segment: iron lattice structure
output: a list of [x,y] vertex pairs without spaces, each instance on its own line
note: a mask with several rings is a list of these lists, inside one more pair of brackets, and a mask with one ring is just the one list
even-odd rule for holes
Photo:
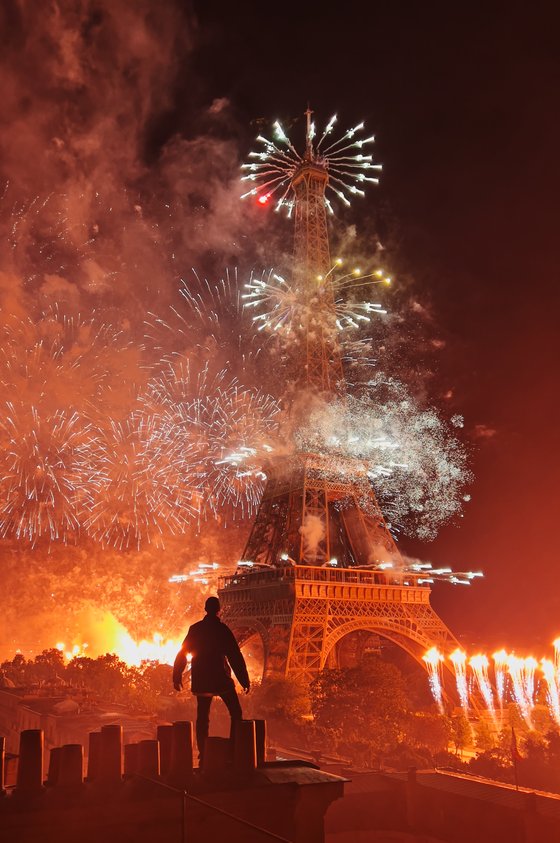
[[[418,584],[418,578],[397,573],[403,562],[360,461],[337,460],[335,469],[329,468],[329,461],[321,454],[297,453],[289,458],[276,459],[267,468],[267,485],[243,555],[243,565],[234,576],[222,579],[219,592],[225,619],[242,643],[259,634],[263,645],[265,676],[294,675],[309,680],[328,663],[336,665],[336,644],[351,631],[368,630],[388,637],[420,661],[423,652],[435,645],[445,653],[458,644],[429,603],[430,587]],[[290,174],[295,220],[293,284],[310,304],[304,334],[305,359],[300,364],[299,388],[324,396],[345,396],[346,389],[340,350],[335,329],[334,295],[332,285],[323,284],[321,308],[313,307],[318,278],[326,278],[331,264],[326,213],[325,191],[329,183],[328,160],[315,153],[307,110],[307,152]],[[371,570],[389,559],[394,563],[391,573]]]
[[224,616],[242,645],[258,634],[263,644],[264,677],[294,676],[310,682],[325,666],[337,666],[337,644],[349,633],[364,630],[375,632],[394,642],[422,664],[422,654],[434,645],[442,652],[448,652],[457,646],[457,641],[430,605],[430,588],[418,585],[417,578],[408,578],[404,581],[355,568],[338,569],[299,565],[237,572],[234,576],[223,578],[219,587]]
[[[324,193],[328,178],[327,169],[307,161],[293,179],[292,184],[295,198],[294,282],[309,299],[308,320],[312,318],[313,307],[311,301],[317,288],[317,277],[327,275],[331,266]],[[305,386],[321,393],[344,394],[344,375],[338,343],[333,340],[335,317],[332,285],[326,285],[323,295],[329,299],[322,303],[320,320],[315,318],[312,325],[306,325],[306,337]]]

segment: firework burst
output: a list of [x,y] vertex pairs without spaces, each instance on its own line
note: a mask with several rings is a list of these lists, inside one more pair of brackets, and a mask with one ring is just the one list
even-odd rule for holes
[[121,334],[106,323],[96,320],[95,315],[90,318],[68,315],[54,307],[41,313],[37,321],[30,318],[21,320],[0,312],[0,384],[7,395],[21,406],[47,409],[54,412],[63,408],[72,408],[92,419],[98,416],[101,407],[104,415],[117,414],[122,406],[129,403],[134,393],[134,385],[130,373],[136,375],[138,364],[138,352]]
[[67,541],[77,536],[80,528],[79,514],[83,506],[89,502],[90,491],[86,482],[83,468],[91,441],[91,428],[76,412],[68,416],[62,411],[43,415],[35,406],[24,411],[7,401],[0,422],[0,536],[28,541],[33,545],[42,539]]
[[253,274],[245,285],[246,292],[242,296],[244,307],[257,331],[266,331],[280,336],[289,341],[296,339],[300,333],[311,330],[315,327],[330,327],[336,333],[369,325],[374,317],[387,313],[381,303],[368,300],[356,300],[352,294],[363,287],[390,283],[391,279],[381,269],[364,275],[358,267],[346,274],[337,274],[336,270],[342,266],[342,260],[338,259],[327,274],[317,276],[316,285],[311,296],[307,287],[299,287],[290,283],[272,269],[263,272],[259,275]]
[[43,539],[67,541],[78,536],[84,515],[90,508],[100,468],[94,465],[93,454],[97,453],[107,417],[120,414],[133,398],[134,390],[128,370],[136,371],[137,352],[105,323],[66,315],[54,307],[42,313],[37,320],[28,319],[21,320],[1,314],[0,383],[5,398],[0,403],[0,454],[2,497],[2,535],[25,539],[33,543]]
[[339,458],[339,470],[344,471],[344,458],[361,461],[363,472],[373,486],[392,530],[427,539],[435,537],[439,527],[460,511],[464,498],[464,486],[470,479],[465,450],[451,432],[451,426],[445,423],[433,409],[422,410],[399,381],[380,375],[369,381],[367,390],[358,398],[350,396],[312,407],[308,423],[295,431],[295,439],[300,449],[330,455],[333,471]]
[[[328,175],[327,187],[332,197],[349,207],[352,197],[365,195],[363,188],[369,183],[377,184],[379,180],[376,174],[382,169],[382,165],[373,162],[373,156],[361,152],[376,140],[374,136],[358,137],[365,125],[361,123],[347,130],[336,141],[330,138],[337,120],[336,114],[331,118],[323,131],[319,134],[308,110],[307,119],[305,153],[300,155],[278,120],[273,125],[273,141],[260,134],[257,138],[261,149],[249,153],[250,161],[242,165],[243,174],[242,181],[253,182],[254,186],[241,197],[255,196],[263,205],[274,197],[277,211],[284,208],[291,217],[296,201],[290,194],[293,179],[301,169],[310,164],[324,170]],[[325,196],[325,207],[333,214],[333,207],[329,197]]]
[[140,413],[134,413],[122,422],[112,420],[108,428],[103,430],[90,452],[93,495],[84,522],[85,531],[102,544],[125,550],[151,543],[162,546],[166,537],[183,531],[197,512],[193,504],[193,490],[189,483],[189,475],[184,470],[185,462],[177,457],[176,443],[167,436],[155,419]]
[[171,442],[183,476],[191,478],[190,485],[203,505],[215,513],[225,507],[239,510],[242,516],[250,513],[259,503],[266,478],[262,467],[277,440],[279,406],[271,396],[256,389],[244,387],[236,378],[229,378],[225,369],[213,374],[207,364],[201,368],[190,358],[175,356],[168,361],[166,370],[150,382],[141,402],[154,415],[167,440]]

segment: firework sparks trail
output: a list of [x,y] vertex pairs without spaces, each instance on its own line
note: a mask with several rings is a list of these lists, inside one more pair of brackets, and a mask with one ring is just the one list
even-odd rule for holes
[[524,694],[527,701],[527,704],[531,713],[535,703],[535,672],[538,667],[538,662],[534,657],[528,656],[523,659],[522,677]]
[[132,361],[130,346],[108,327],[90,320],[69,317],[52,308],[35,321],[9,318],[2,323],[2,385],[14,400],[0,405],[0,485],[4,493],[0,517],[0,534],[35,542],[45,537],[52,541],[76,539],[82,531],[104,545],[126,550],[146,542],[160,544],[164,536],[183,532],[197,517],[203,502],[216,510],[224,503],[248,513],[258,504],[266,478],[261,469],[275,429],[278,406],[266,393],[246,388],[223,373],[211,384],[209,376],[200,376],[186,401],[184,389],[174,404],[169,389],[163,414],[160,401],[155,413],[146,412],[147,396],[164,393],[172,366],[167,360],[162,376],[154,377],[136,409],[129,410],[120,418],[123,409],[137,404],[134,389],[127,392],[124,374]]
[[165,350],[172,343],[175,352],[192,353],[193,348],[200,347],[206,358],[221,364],[232,366],[238,374],[248,374],[252,382],[259,380],[258,359],[263,353],[262,337],[256,330],[247,330],[247,321],[244,317],[243,303],[236,268],[232,271],[226,268],[224,275],[215,283],[202,276],[193,268],[189,277],[182,279],[179,291],[185,307],[170,306],[167,317],[150,313],[146,324],[146,350],[155,351],[165,358]]
[[[5,224],[7,244],[12,252],[13,260],[25,270],[27,281],[31,282],[43,278],[46,273],[64,276],[91,257],[91,246],[94,240],[89,234],[85,222],[75,222],[76,214],[69,213],[73,198],[64,193],[52,191],[45,195],[37,195],[30,199],[21,199],[8,204],[3,210],[10,218]],[[10,194],[9,183],[6,183],[4,192],[6,197]]]
[[[536,697],[536,673],[539,668],[546,686],[546,698],[551,717],[560,727],[560,672],[557,665],[557,657],[559,638],[554,643],[554,659],[542,658],[540,664],[533,656],[521,657],[508,653],[503,649],[494,653],[495,694],[500,708],[500,720],[503,724],[506,696],[509,691],[529,729],[533,728],[532,718]],[[489,661],[486,655],[478,654],[468,660],[485,705],[496,726],[498,726],[494,704],[494,693],[488,671]],[[465,671],[466,655],[458,649],[449,656],[454,668],[458,694],[463,708],[467,709],[469,698]],[[434,693],[433,667],[437,662],[437,650],[433,648],[423,656],[427,666],[430,687],[437,700],[437,685]]]
[[[514,699],[521,713],[529,728],[532,728],[532,718],[533,698],[527,696],[528,683],[526,679],[526,670],[525,659],[509,653],[507,663],[512,686]],[[533,678],[534,676],[534,667],[533,669]]]
[[493,654],[496,694],[500,711],[503,718],[503,711],[505,699],[508,658],[506,651],[502,649]]
[[431,691],[441,713],[444,713],[442,680],[441,673],[441,667],[443,660],[443,656],[436,647],[432,647],[422,658],[426,664]]
[[558,674],[555,664],[552,660],[543,658],[541,661],[541,669],[545,679],[546,687],[547,700],[551,714],[557,726],[560,726],[560,686]]
[[357,268],[344,275],[332,274],[344,262],[338,259],[325,276],[318,275],[314,293],[310,296],[307,286],[299,287],[291,283],[272,269],[262,272],[259,276],[252,273],[248,282],[244,285],[247,292],[242,295],[244,310],[253,314],[251,320],[257,331],[266,331],[278,335],[291,342],[298,337],[298,332],[312,330],[314,326],[332,326],[335,332],[342,332],[348,329],[356,329],[370,323],[373,317],[388,313],[379,302],[353,300],[347,295],[363,287],[391,283],[391,278],[380,269],[365,275]]
[[18,402],[23,408],[32,406],[54,412],[62,409],[75,410],[92,420],[102,408],[104,415],[119,411],[119,401],[130,394],[127,388],[127,370],[136,363],[137,353],[119,331],[112,329],[110,325],[92,318],[68,315],[55,306],[41,313],[37,320],[17,318],[0,310],[0,384],[14,403]]
[[[297,171],[308,163],[324,169],[328,174],[327,189],[345,205],[349,207],[351,196],[365,196],[363,188],[369,183],[378,184],[379,180],[375,173],[381,171],[382,165],[373,162],[373,156],[358,151],[375,141],[374,136],[353,139],[363,129],[364,123],[359,124],[343,133],[338,139],[326,145],[322,144],[333,130],[337,117],[333,116],[315,144],[316,130],[308,112],[306,139],[306,150],[304,156],[300,155],[278,121],[273,124],[273,141],[260,134],[256,139],[261,145],[260,149],[249,153],[250,161],[242,165],[243,175],[241,180],[251,182],[255,185],[240,198],[255,196],[261,204],[266,204],[273,196],[276,203],[275,210],[285,208],[289,217],[293,212],[296,201],[289,195],[292,180]],[[330,199],[325,197],[325,205],[330,214],[334,213]]]
[[243,516],[250,514],[260,501],[266,477],[261,468],[271,451],[276,440],[279,406],[271,396],[258,390],[243,387],[236,379],[228,379],[225,369],[212,376],[207,365],[198,371],[188,358],[176,356],[162,375],[151,381],[142,400],[151,413],[155,415],[167,441],[171,441],[183,475],[191,478],[191,486],[211,510],[216,512],[223,507],[239,508]]
[[93,499],[84,521],[85,530],[100,543],[120,549],[138,548],[144,542],[162,545],[165,535],[181,533],[196,514],[192,501],[193,496],[188,477],[182,471],[183,461],[177,461],[175,444],[162,431],[155,418],[134,412],[123,422],[111,421],[109,428],[102,432],[98,441],[99,447],[92,451],[92,475],[95,471]]
[[[434,538],[439,527],[459,511],[464,500],[463,486],[470,478],[466,465],[466,454],[458,441],[451,436],[445,424],[433,410],[421,410],[400,382],[380,374],[369,381],[368,389],[361,398],[349,397],[345,400],[335,400],[311,409],[308,423],[294,433],[299,450],[322,453],[330,457],[329,470],[344,473],[344,458],[361,461],[363,472],[372,484],[392,530],[425,539]],[[456,583],[469,582],[458,577]],[[357,464],[350,462],[354,472]]]
[[553,643],[554,651],[554,662],[556,671],[559,676],[560,674],[560,637],[555,639]]
[[136,358],[136,352],[109,326],[94,319],[69,316],[55,307],[42,312],[37,320],[1,316],[1,383],[10,400],[0,404],[0,459],[3,496],[1,535],[25,539],[33,544],[44,538],[54,541],[77,540],[101,479],[101,465],[91,458],[100,452],[106,417],[119,412],[132,393],[127,387],[127,370]]
[[494,701],[492,689],[489,679],[488,672],[489,663],[488,659],[484,654],[472,656],[469,660],[469,664],[473,671],[478,686],[486,707],[496,724],[496,714],[494,705]]
[[468,713],[469,707],[469,699],[466,670],[467,656],[463,651],[456,649],[449,657],[453,664],[455,674],[457,690],[461,704],[465,712]]
[[42,538],[66,541],[77,536],[80,527],[79,510],[88,501],[91,494],[84,476],[83,467],[91,440],[91,428],[75,412],[68,416],[63,412],[42,413],[33,406],[23,413],[9,401],[4,406],[0,422],[0,536],[26,540],[33,545]]

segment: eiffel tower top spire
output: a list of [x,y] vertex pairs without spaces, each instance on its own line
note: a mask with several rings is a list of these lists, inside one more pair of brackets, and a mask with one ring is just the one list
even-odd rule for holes
[[327,190],[348,206],[353,195],[365,195],[362,187],[367,182],[377,183],[379,179],[370,173],[382,167],[372,162],[372,156],[360,152],[365,145],[373,143],[374,137],[356,138],[365,125],[361,123],[346,131],[336,140],[329,142],[336,120],[336,114],[331,118],[319,137],[312,119],[313,112],[308,104],[305,114],[306,122],[305,154],[300,154],[278,121],[274,122],[273,141],[259,135],[257,139],[264,147],[264,151],[250,153],[251,162],[241,166],[245,172],[242,179],[257,184],[243,196],[256,195],[264,205],[274,196],[277,200],[276,209],[286,208],[294,219],[293,288],[302,303],[303,316],[300,334],[305,350],[305,364],[298,367],[300,387],[328,395],[344,395],[346,390],[337,333],[327,219],[327,212],[334,212]]

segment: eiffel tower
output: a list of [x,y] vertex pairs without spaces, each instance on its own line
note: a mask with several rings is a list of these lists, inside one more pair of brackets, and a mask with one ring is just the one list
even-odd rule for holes
[[[242,644],[259,635],[262,642],[265,677],[294,676],[309,681],[325,667],[337,665],[337,646],[350,632],[367,631],[391,640],[423,664],[422,654],[435,645],[444,654],[459,645],[430,604],[430,588],[420,581],[421,575],[405,573],[401,557],[360,461],[337,459],[335,469],[325,454],[297,452],[290,457],[276,458],[268,469],[266,488],[236,574],[221,579],[219,591],[223,617]],[[293,284],[307,305],[298,347],[305,349],[305,359],[300,362],[300,391],[343,401],[347,390],[335,328],[334,287],[327,280],[331,266],[326,212],[330,206],[325,194],[331,180],[338,195],[344,197],[336,171],[337,159],[313,143],[314,129],[308,108],[306,152],[300,157],[280,128],[278,136],[288,144],[288,153],[264,137],[265,153],[258,156],[264,163],[248,166],[264,179],[260,195],[267,200],[278,186],[287,188],[278,205],[287,204],[295,221]],[[345,158],[342,166],[347,170],[353,166]],[[254,188],[249,195],[259,195],[259,188]],[[389,558],[393,567],[383,567]]]

